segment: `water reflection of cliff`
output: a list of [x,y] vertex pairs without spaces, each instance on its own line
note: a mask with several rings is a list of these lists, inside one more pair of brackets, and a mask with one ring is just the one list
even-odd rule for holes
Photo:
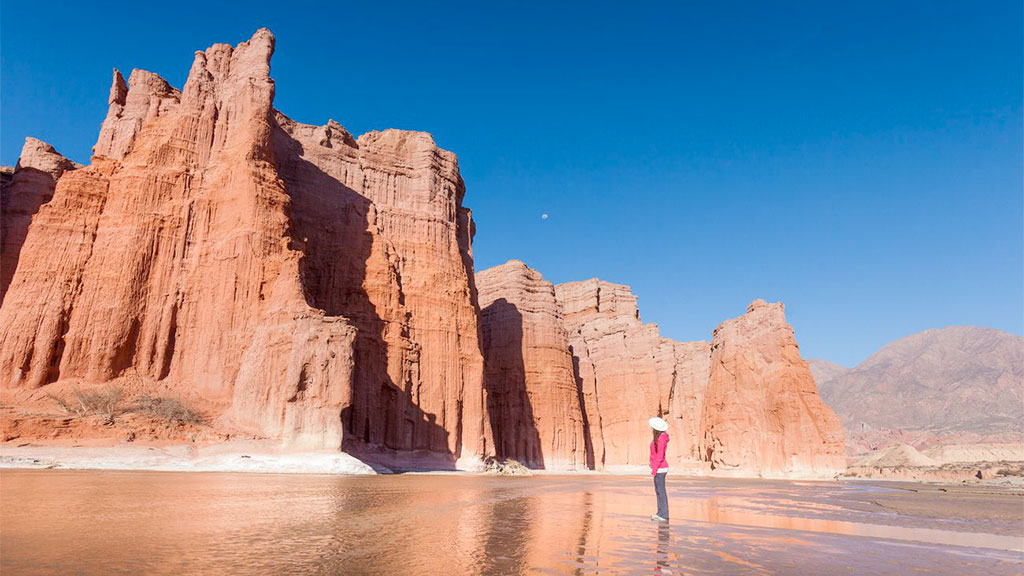
[[[403,475],[374,477],[25,471],[5,470],[1,482],[3,538],[0,572],[5,576],[48,573],[243,574],[682,574],[826,574],[856,564],[858,573],[904,575],[918,568],[931,573],[976,573],[971,564],[984,557],[986,574],[1019,574],[1021,552],[1019,519],[1007,512],[1002,530],[985,517],[995,508],[1013,509],[1009,496],[977,496],[966,504],[960,495],[898,491],[879,496],[878,489],[850,485],[707,481],[678,478],[669,481],[673,522],[668,526],[648,519],[654,502],[649,479],[601,476],[515,478],[441,475]],[[912,512],[938,505],[956,506],[957,514],[940,519]],[[891,525],[895,516],[872,513],[881,497],[911,525]],[[963,531],[967,521],[976,531]]]

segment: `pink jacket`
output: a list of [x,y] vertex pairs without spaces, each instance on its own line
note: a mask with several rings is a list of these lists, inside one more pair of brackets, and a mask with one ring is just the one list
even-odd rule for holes
[[656,446],[653,440],[650,445],[650,458],[651,476],[656,475],[658,469],[668,468],[666,457],[667,445],[669,441],[669,435],[663,432],[658,438]]

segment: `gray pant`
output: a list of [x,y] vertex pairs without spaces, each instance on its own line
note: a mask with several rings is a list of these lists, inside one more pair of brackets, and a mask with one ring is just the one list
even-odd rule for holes
[[657,506],[658,508],[657,515],[667,520],[669,517],[668,500],[665,482],[667,473],[663,472],[661,473],[657,473],[654,477],[654,484],[657,497]]

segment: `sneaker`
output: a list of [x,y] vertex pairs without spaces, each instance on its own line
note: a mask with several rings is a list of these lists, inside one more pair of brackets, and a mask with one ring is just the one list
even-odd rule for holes
[[659,516],[659,515],[656,514],[651,516],[652,520],[668,522],[668,519]]

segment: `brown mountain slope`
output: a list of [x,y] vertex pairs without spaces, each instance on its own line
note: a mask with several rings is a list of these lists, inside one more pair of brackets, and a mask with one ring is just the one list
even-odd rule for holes
[[926,432],[932,435],[1014,439],[1024,436],[1024,338],[994,329],[975,327],[951,327],[920,332],[891,343],[847,373],[819,384],[822,396],[840,417],[849,435],[872,427]]
[[827,382],[849,372],[850,369],[838,364],[822,359],[807,359],[806,361],[810,369],[814,379],[817,384]]

